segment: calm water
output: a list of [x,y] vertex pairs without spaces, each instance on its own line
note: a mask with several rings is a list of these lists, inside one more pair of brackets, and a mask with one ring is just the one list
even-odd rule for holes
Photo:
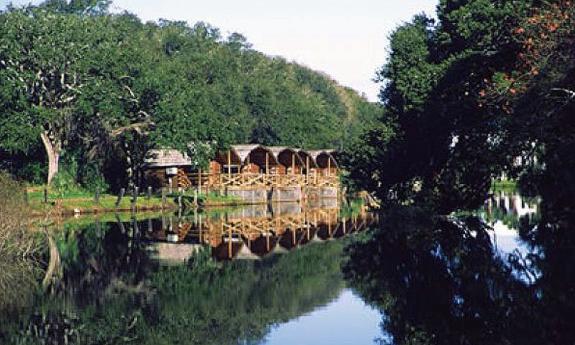
[[[1,301],[0,343],[85,344],[266,344],[274,345],[406,343],[423,337],[433,339],[447,329],[455,334],[461,325],[451,311],[447,318],[440,302],[444,297],[433,290],[449,291],[448,278],[441,276],[441,265],[429,265],[441,256],[440,251],[449,246],[468,246],[462,242],[445,242],[440,238],[419,238],[411,223],[412,215],[395,223],[394,230],[374,240],[368,229],[375,226],[377,217],[359,210],[327,203],[303,208],[297,204],[268,205],[190,214],[139,215],[135,218],[116,216],[70,219],[57,228],[55,240],[60,253],[60,264],[48,289],[43,291],[21,285],[3,287],[20,289],[21,299]],[[516,194],[498,193],[479,214],[496,231],[489,231],[489,246],[494,250],[487,257],[475,256],[474,267],[482,275],[482,261],[498,257],[505,265],[509,253],[528,254],[532,249],[518,236],[519,218],[537,216],[537,201],[526,201]],[[431,289],[426,278],[415,285],[403,283],[417,280],[416,272],[427,273],[437,275]],[[407,333],[402,327],[406,322],[418,326]],[[524,273],[514,267],[518,281],[525,281]],[[435,324],[443,318],[447,323],[445,329]],[[454,299],[462,304],[466,296],[462,293]],[[473,324],[473,330],[482,331],[479,326]]]

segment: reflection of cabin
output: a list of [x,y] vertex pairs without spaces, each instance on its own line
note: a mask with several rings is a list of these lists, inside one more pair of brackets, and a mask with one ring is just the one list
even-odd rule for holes
[[352,233],[362,231],[374,223],[377,219],[363,209],[359,214],[342,217],[339,209],[304,209],[290,210],[285,214],[277,214],[271,211],[260,215],[259,206],[251,206],[259,209],[255,211],[238,212],[234,215],[218,215],[204,217],[200,215],[179,217],[171,215],[141,225],[145,238],[151,241],[159,257],[171,261],[180,261],[197,251],[200,245],[207,245],[211,248],[213,256],[219,260],[238,259],[254,259],[287,252],[311,243],[330,240],[346,236]]
[[305,187],[330,188],[338,188],[339,184],[338,175],[338,165],[331,150],[321,150],[309,151],[285,147],[270,147],[254,144],[249,145],[232,145],[229,150],[216,153],[206,169],[195,168],[191,159],[186,155],[174,150],[155,150],[151,152],[147,161],[147,170],[146,175],[148,184],[156,188],[168,186],[175,188],[197,188],[202,191],[215,190],[222,190],[229,187],[268,190],[275,188],[301,188]]

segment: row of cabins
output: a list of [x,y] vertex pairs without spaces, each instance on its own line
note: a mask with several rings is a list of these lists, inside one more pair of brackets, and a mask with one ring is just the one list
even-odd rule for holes
[[177,150],[154,150],[146,162],[147,170],[146,176],[149,185],[156,187],[167,187],[171,189],[185,189],[194,188],[202,192],[218,191],[238,196],[247,201],[260,201],[274,199],[289,201],[300,200],[308,194],[320,197],[336,197],[339,186],[338,167],[333,150],[315,150],[311,151],[285,147],[255,145],[232,145],[229,150],[218,152],[210,162],[207,170],[197,169],[191,158]]

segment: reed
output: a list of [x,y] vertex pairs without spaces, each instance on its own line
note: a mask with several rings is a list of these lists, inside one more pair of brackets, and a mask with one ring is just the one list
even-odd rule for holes
[[22,186],[0,171],[0,310],[25,304],[38,284],[38,278],[41,273],[41,266],[39,260],[41,244],[40,237],[32,232],[27,220],[28,218],[27,207]]

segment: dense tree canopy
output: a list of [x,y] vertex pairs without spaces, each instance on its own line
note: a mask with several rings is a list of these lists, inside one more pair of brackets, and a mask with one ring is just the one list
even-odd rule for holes
[[[380,97],[388,112],[381,124],[365,134],[366,145],[355,148],[347,157],[347,164],[356,183],[378,195],[387,205],[380,216],[382,223],[361,241],[346,248],[349,258],[344,270],[351,284],[369,301],[385,312],[382,327],[387,338],[395,344],[450,344],[507,343],[560,344],[573,343],[574,335],[570,322],[573,313],[574,275],[571,263],[573,259],[575,164],[575,8],[571,1],[441,0],[437,8],[437,23],[420,16],[398,28],[391,37],[391,55],[377,76],[384,84]],[[536,217],[525,216],[516,221],[527,253],[516,250],[508,255],[498,252],[483,220],[457,211],[477,209],[487,200],[493,179],[502,173],[517,179],[522,193],[540,197],[540,214]]]
[[[363,187],[376,192],[381,199],[425,203],[442,213],[460,209],[475,209],[485,200],[492,180],[503,172],[533,182],[533,171],[548,165],[550,154],[573,143],[573,119],[566,117],[573,107],[573,37],[573,7],[569,1],[540,2],[496,0],[442,0],[437,7],[437,22],[421,15],[398,28],[391,36],[391,53],[387,62],[378,73],[378,80],[384,83],[380,96],[388,112],[383,122],[384,128],[376,128],[363,136],[367,144],[356,149],[347,157],[352,176]],[[561,165],[569,160],[563,156]]]
[[22,168],[21,161],[27,157],[32,161],[49,159],[49,181],[57,173],[61,156],[67,162],[73,159],[94,167],[90,170],[105,171],[107,165],[122,166],[127,180],[137,181],[145,155],[153,147],[169,147],[192,152],[200,165],[216,149],[235,143],[259,143],[271,145],[287,145],[305,148],[346,147],[358,133],[378,116],[381,110],[350,89],[341,86],[327,76],[278,57],[269,57],[252,49],[244,36],[235,33],[223,38],[218,29],[202,22],[191,26],[185,23],[161,20],[157,23],[143,23],[131,14],[107,14],[108,1],[70,1],[50,0],[36,7],[18,8],[9,7],[0,17],[0,153],[4,159],[4,168]]

